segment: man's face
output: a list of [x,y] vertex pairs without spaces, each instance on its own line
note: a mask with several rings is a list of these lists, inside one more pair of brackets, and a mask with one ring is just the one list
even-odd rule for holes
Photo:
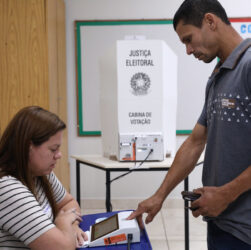
[[176,31],[182,43],[184,43],[186,47],[186,51],[188,55],[189,55],[193,54],[198,60],[202,60],[206,63],[210,63],[217,55],[217,45],[215,41],[213,32],[211,31],[209,25],[203,21],[201,29],[195,26],[190,24],[186,24],[181,20],[178,24],[176,28]]

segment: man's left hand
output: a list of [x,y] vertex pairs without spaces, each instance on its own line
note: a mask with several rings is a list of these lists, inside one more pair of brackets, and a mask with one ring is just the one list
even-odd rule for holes
[[196,193],[201,194],[201,197],[195,201],[191,203],[191,208],[198,208],[192,212],[193,216],[197,217],[201,215],[203,216],[216,217],[220,214],[227,208],[231,201],[231,200],[228,193],[224,187],[220,187],[205,187],[193,190],[195,194]]

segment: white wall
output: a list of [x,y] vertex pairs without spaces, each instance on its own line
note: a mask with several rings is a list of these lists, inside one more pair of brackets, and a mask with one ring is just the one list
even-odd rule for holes
[[[78,137],[77,132],[77,112],[76,89],[75,43],[74,20],[93,20],[136,19],[168,19],[172,18],[176,10],[183,1],[181,0],[87,0],[65,0],[66,8],[66,26],[67,58],[67,77],[68,117],[69,149],[69,155],[80,154],[101,154],[102,150],[100,137]],[[152,194],[160,184],[165,175],[163,172],[158,173],[152,172],[145,173],[140,172],[129,175],[112,184],[112,198],[145,198]],[[81,198],[105,198],[105,172],[87,167],[83,167],[81,171],[82,187],[81,194]],[[220,0],[227,12],[229,17],[246,17],[251,16],[250,11],[251,4],[250,0]],[[199,167],[191,174],[190,181],[190,185],[191,189],[201,185],[201,167]],[[75,196],[75,161],[70,158],[71,185],[71,193]],[[180,198],[180,191],[184,189],[182,183],[171,193],[170,197]],[[177,147],[179,147],[186,137],[184,136],[177,136]]]

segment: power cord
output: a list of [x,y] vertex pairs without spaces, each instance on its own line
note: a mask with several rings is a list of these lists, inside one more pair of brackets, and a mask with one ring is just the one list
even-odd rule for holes
[[131,249],[131,245],[133,238],[133,234],[128,234],[127,237],[127,250],[130,250]]
[[134,161],[134,165],[136,166],[137,152],[136,147],[137,149],[136,141],[137,143],[137,136],[136,138],[135,136],[134,143],[135,150],[134,155],[135,153],[134,158],[135,156]]
[[137,167],[135,166],[134,168],[123,174],[118,176],[115,178],[111,180],[110,179],[110,183],[111,183],[116,180],[121,178],[131,173],[132,172],[134,171],[132,170],[139,168],[141,165],[142,167],[143,162],[144,164],[145,162],[149,157],[150,155],[153,151],[153,149],[151,149],[146,157]]
[[137,166],[135,166],[135,168],[139,168],[144,162],[145,164],[145,162],[153,151],[153,149],[151,149],[148,154],[146,158]]
[[198,163],[194,166],[198,166],[204,163],[204,161],[202,161]]

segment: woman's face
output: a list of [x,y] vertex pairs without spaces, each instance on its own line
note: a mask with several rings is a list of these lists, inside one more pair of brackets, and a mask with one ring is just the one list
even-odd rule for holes
[[30,148],[29,157],[29,161],[28,166],[33,176],[42,176],[47,175],[55,168],[57,160],[61,158],[62,155],[60,151],[60,147],[62,142],[62,139],[63,131],[59,131],[54,135],[49,138],[50,139],[39,146],[36,146],[32,144],[31,144]]

